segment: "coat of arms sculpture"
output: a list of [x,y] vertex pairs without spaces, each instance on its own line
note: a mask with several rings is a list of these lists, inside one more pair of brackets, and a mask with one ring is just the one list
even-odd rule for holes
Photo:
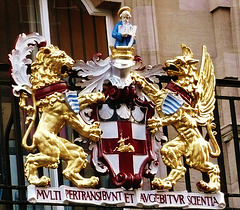
[[[25,175],[30,185],[29,190],[30,202],[47,202],[50,194],[56,202],[74,202],[87,203],[94,200],[96,205],[104,203],[131,206],[155,206],[199,208],[203,205],[215,208],[224,208],[224,199],[220,191],[220,171],[218,165],[211,162],[210,157],[218,157],[221,151],[215,138],[213,113],[215,106],[215,80],[213,64],[205,46],[203,46],[202,64],[199,72],[196,65],[198,61],[194,58],[191,49],[182,44],[182,55],[167,61],[161,70],[161,65],[139,68],[140,57],[133,55],[137,27],[130,24],[131,11],[130,7],[122,7],[118,13],[122,20],[115,25],[112,36],[116,39],[115,45],[111,47],[111,55],[103,61],[97,53],[90,62],[75,61],[63,51],[52,45],[47,46],[45,38],[36,33],[19,35],[15,48],[9,56],[12,67],[11,73],[14,80],[13,91],[14,95],[20,98],[20,107],[27,113],[26,122],[28,127],[23,137],[22,142],[23,147],[30,152],[26,158],[25,169]],[[91,141],[92,154],[90,159],[93,166],[100,175],[109,173],[112,184],[118,188],[106,192],[102,189],[88,189],[99,186],[99,178],[94,176],[87,178],[81,177],[80,172],[88,164],[87,155],[81,146],[59,136],[59,132],[65,124],[69,125],[83,137]],[[207,173],[209,177],[208,183],[202,180],[196,183],[198,190],[208,194],[177,192],[168,192],[184,175],[186,171],[181,157],[185,157],[186,162],[190,167]],[[39,177],[37,171],[38,167],[57,168],[60,160],[64,160],[67,164],[61,173],[78,188],[63,186],[53,189],[49,186],[51,179],[45,176]],[[177,137],[167,142],[161,146],[157,139],[162,138],[166,139],[162,132],[162,127],[172,125],[178,133]],[[70,75],[85,78],[78,84],[83,89],[79,92],[69,90],[67,82],[63,78]],[[150,77],[161,76],[164,71],[167,76],[176,78],[168,83],[165,88],[158,88]],[[162,158],[164,164],[170,167],[171,171],[166,178],[154,177],[159,169],[159,158]],[[37,111],[41,114],[37,128],[32,136],[32,144],[28,146],[27,141],[36,119]],[[148,191],[141,191],[144,176],[152,180]],[[205,127],[212,145],[201,134],[198,127]],[[34,50],[38,51],[33,61],[28,57]]]

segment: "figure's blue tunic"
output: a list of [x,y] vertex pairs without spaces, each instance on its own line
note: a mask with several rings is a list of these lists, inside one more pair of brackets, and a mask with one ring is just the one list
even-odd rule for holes
[[[130,42],[131,37],[129,34],[127,37],[123,37],[121,33],[118,32],[119,25],[123,25],[122,21],[121,21],[117,23],[114,28],[112,33],[112,37],[116,39],[114,47],[116,48],[116,46],[128,46],[129,41]],[[135,39],[133,43],[134,45],[135,43]]]

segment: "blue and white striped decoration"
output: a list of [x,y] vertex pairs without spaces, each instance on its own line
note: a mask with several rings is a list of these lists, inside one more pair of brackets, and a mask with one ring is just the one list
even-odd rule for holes
[[77,91],[70,91],[70,90],[65,93],[66,94],[66,98],[68,102],[68,103],[73,110],[74,112],[78,114],[80,110],[79,105]]
[[174,94],[173,94],[169,92],[168,92],[163,102],[162,107],[162,113],[166,115],[170,115],[174,113],[181,107],[184,102],[184,100]]

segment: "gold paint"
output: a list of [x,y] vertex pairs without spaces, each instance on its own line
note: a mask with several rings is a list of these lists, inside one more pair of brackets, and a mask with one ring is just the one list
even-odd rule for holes
[[36,60],[32,63],[31,68],[31,74],[30,81],[32,85],[32,89],[35,90],[60,81],[63,78],[68,76],[67,71],[64,71],[64,67],[66,70],[71,68],[74,64],[74,60],[56,46],[50,45],[49,47],[45,47],[40,49],[36,56]]
[[26,111],[27,116],[25,122],[26,125],[28,125],[33,121],[34,121],[36,113],[36,103],[34,95],[32,95],[33,106],[31,105],[27,105],[27,102],[28,96],[26,92],[21,92],[20,95],[20,99],[19,104],[20,108],[24,110],[25,111]]
[[[132,77],[145,94],[156,104],[156,110],[159,116],[148,120],[148,126],[152,133],[157,131],[159,127],[170,125],[174,127],[178,134],[177,137],[163,145],[160,151],[164,163],[171,168],[169,175],[163,179],[155,177],[151,185],[156,189],[171,189],[176,183],[180,179],[184,176],[186,169],[183,165],[181,158],[183,155],[186,159],[186,163],[191,167],[200,171],[205,172],[209,175],[209,182],[199,181],[197,184],[198,189],[205,192],[214,192],[220,190],[220,173],[219,166],[210,162],[210,157],[217,157],[221,152],[214,135],[216,134],[212,129],[216,128],[213,122],[213,111],[215,107],[215,83],[214,68],[210,57],[205,46],[203,46],[202,67],[198,73],[196,66],[197,60],[193,59],[193,55],[190,49],[183,44],[182,47],[183,55],[170,60],[166,61],[165,66],[168,67],[167,72],[169,76],[176,76],[179,78],[174,82],[189,92],[193,99],[193,104],[184,103],[173,115],[164,115],[161,110],[163,101],[168,90],[164,89],[160,90],[156,88],[144,78],[135,73],[132,74]],[[198,126],[205,126],[206,128],[215,151],[213,152],[209,142],[205,140],[199,131]]]
[[80,110],[82,110],[87,107],[91,104],[96,103],[99,101],[105,101],[105,95],[103,93],[99,92],[95,93],[92,93],[81,95],[78,97],[78,101],[80,106]]
[[[81,135],[94,141],[99,141],[101,131],[99,127],[99,123],[95,121],[92,125],[87,124],[77,115],[72,111],[69,108],[65,101],[64,94],[56,92],[40,100],[36,101],[34,92],[38,89],[60,81],[62,77],[66,77],[68,69],[70,69],[74,62],[65,52],[60,50],[56,47],[52,46],[41,48],[37,54],[35,62],[31,66],[32,71],[30,80],[32,84],[32,97],[33,105],[31,106],[26,104],[27,97],[25,93],[21,93],[20,107],[27,111],[30,116],[28,117],[27,122],[29,126],[22,140],[22,144],[25,149],[29,151],[33,150],[37,148],[39,152],[34,154],[30,154],[26,157],[25,170],[25,175],[30,184],[41,186],[45,186],[49,184],[50,178],[43,176],[40,179],[37,174],[38,167],[57,168],[61,158],[67,165],[62,174],[71,181],[78,187],[93,187],[98,184],[99,178],[94,176],[87,178],[83,178],[79,173],[82,169],[86,167],[88,154],[84,152],[83,148],[65,139],[58,136],[58,134],[61,129],[66,123],[68,124]],[[92,93],[88,95],[84,95],[79,98],[80,107],[83,108],[93,103],[97,103],[99,100],[104,102],[105,98],[102,93]],[[36,114],[37,106],[41,115],[37,128],[33,136],[33,141],[31,145],[27,145],[27,139],[32,127],[35,122]]]
[[111,52],[112,53],[110,57],[112,58],[110,59],[118,59],[129,60],[133,60],[134,58],[133,54],[132,54],[134,50],[134,47],[121,46],[117,46],[116,49],[114,46],[110,46]]
[[122,138],[122,134],[121,133],[121,137],[119,141],[118,140],[119,146],[120,147],[116,147],[114,150],[114,151],[123,152],[135,152],[135,150],[133,146],[129,143],[126,145],[125,146],[125,142],[128,138],[129,139],[129,137],[127,138]]

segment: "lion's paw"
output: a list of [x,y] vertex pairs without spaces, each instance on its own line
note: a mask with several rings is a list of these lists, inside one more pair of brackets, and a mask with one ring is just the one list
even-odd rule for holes
[[91,185],[92,183],[95,187],[99,182],[99,178],[94,176],[93,175],[90,179],[91,181]]
[[93,176],[89,178],[85,178],[81,180],[80,180],[76,183],[78,187],[86,187],[84,188],[89,187],[96,187],[94,186],[98,185],[99,181],[99,178],[94,176]]
[[150,118],[152,119],[148,119],[147,128],[153,133],[155,133],[159,128],[160,127],[162,126],[161,121],[160,119],[156,118]]
[[104,102],[106,99],[104,94],[100,92],[96,92],[98,93],[93,93],[81,95],[78,97],[78,101],[80,105],[80,110],[82,110],[87,107],[91,105],[92,104],[97,103]]
[[30,184],[32,184],[38,186],[46,186],[50,185],[50,178],[45,176],[40,177],[42,178],[35,177],[34,179],[29,180]]
[[207,183],[202,180],[200,182],[199,180],[196,184],[197,187],[199,191],[208,192],[215,192],[219,190],[220,186],[221,185],[217,183],[211,184]]
[[152,182],[151,185],[152,183],[152,188],[154,189],[161,190],[166,189],[170,189],[172,188],[172,184],[171,182],[167,180],[163,180],[159,178],[155,177]]
[[94,122],[91,126],[90,130],[90,134],[89,138],[93,141],[95,142],[99,141],[100,137],[100,136],[102,133],[101,129],[98,127],[100,126],[99,122]]

